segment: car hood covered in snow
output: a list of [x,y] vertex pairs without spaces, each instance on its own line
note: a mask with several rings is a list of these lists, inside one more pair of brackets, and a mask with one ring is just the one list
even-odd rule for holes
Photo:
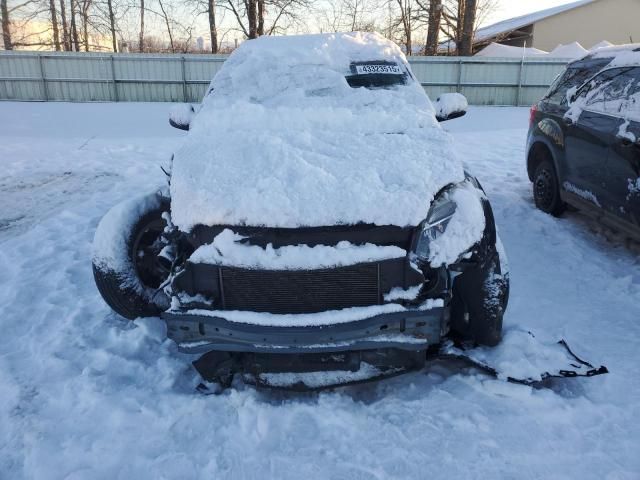
[[[246,42],[232,54],[215,77],[182,147],[175,152],[171,182],[172,220],[180,228],[186,232],[196,225],[243,225],[281,227],[318,226],[364,223],[405,226],[418,224],[425,218],[434,195],[445,185],[464,180],[462,164],[455,156],[449,135],[441,129],[435,118],[433,107],[419,83],[415,81],[404,56],[397,46],[376,34],[350,33],[287,37],[264,37]],[[345,77],[351,75],[353,62],[394,61],[406,75],[406,83],[385,89],[351,88]]]

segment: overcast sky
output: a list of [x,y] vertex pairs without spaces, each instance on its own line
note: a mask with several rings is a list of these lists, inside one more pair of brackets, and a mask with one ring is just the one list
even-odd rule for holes
[[489,24],[506,19],[557,6],[575,2],[577,0],[500,0],[500,6],[495,13],[488,18],[485,24]]

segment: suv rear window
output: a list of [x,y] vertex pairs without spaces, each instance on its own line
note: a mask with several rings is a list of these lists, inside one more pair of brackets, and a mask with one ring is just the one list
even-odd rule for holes
[[613,58],[604,58],[590,61],[587,65],[582,62],[578,65],[570,65],[567,69],[552,85],[544,100],[559,105],[568,105],[567,92],[570,88],[579,87],[592,77],[608,64]]

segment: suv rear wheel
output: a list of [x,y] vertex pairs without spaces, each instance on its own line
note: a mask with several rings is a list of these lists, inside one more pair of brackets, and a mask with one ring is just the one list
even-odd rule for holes
[[544,159],[536,167],[533,178],[533,191],[535,204],[537,208],[551,215],[558,216],[563,213],[566,208],[566,204],[562,200],[560,196],[560,190],[556,172],[554,166],[548,159]]

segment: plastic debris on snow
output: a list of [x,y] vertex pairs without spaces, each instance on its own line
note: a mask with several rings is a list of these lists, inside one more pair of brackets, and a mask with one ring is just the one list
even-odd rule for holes
[[198,247],[188,260],[193,263],[203,263],[221,265],[232,265],[236,267],[255,268],[271,270],[291,270],[302,269],[306,270],[351,265],[359,263],[370,262],[402,257],[406,257],[406,250],[396,246],[380,246],[368,243],[363,245],[356,245],[346,241],[341,241],[335,246],[317,245],[312,247],[307,245],[284,246],[276,249],[270,243],[264,249],[259,246],[242,244],[243,237],[229,229],[225,229],[215,237],[212,243]]
[[[407,226],[419,224],[425,217],[434,194],[448,184],[464,180],[463,168],[453,149],[450,137],[436,122],[432,104],[413,75],[399,46],[371,32],[279,37],[263,37],[243,43],[228,59],[215,77],[183,145],[175,152],[171,185],[173,222],[185,232],[197,224],[290,227],[364,223]],[[406,74],[406,84],[387,89],[350,88],[345,77],[351,74],[351,61],[394,61]]]
[[[509,378],[534,381],[541,381],[546,373],[553,374],[565,370],[576,363],[575,359],[571,356],[567,349],[559,344],[557,340],[553,340],[534,335],[528,331],[512,328],[503,332],[503,340],[495,347],[479,347],[469,350],[465,350],[463,354],[478,363],[489,366],[497,371],[499,378],[505,380]],[[451,348],[451,353],[457,352],[456,348]]]

